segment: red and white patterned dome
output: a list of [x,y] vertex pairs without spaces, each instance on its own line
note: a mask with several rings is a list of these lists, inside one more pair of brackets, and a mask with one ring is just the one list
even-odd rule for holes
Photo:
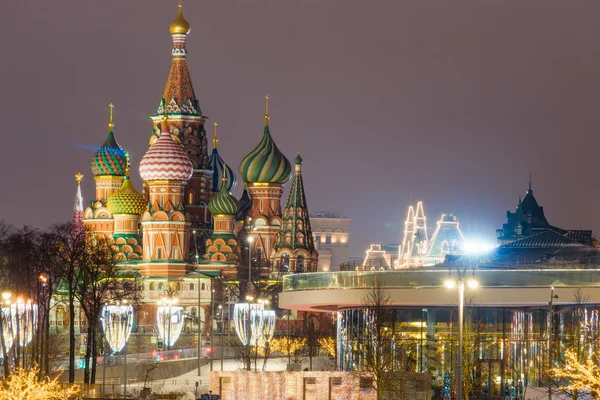
[[167,123],[163,120],[161,134],[159,138],[148,150],[140,162],[139,172],[144,181],[165,180],[174,180],[187,181],[192,176],[193,170],[193,166],[191,160],[183,150],[180,145],[175,142],[169,133]]

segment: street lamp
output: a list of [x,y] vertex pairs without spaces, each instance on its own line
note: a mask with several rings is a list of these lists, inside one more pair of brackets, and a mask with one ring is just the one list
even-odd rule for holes
[[[464,299],[465,281],[466,267],[462,271],[459,267],[457,270],[458,282],[451,279],[446,280],[444,284],[447,288],[452,289],[458,285],[458,300],[459,304],[458,311],[458,341],[457,364],[457,399],[462,400],[463,363],[462,359],[463,353],[463,331]],[[474,289],[478,287],[478,282],[472,278],[467,280],[467,284],[470,289]]]
[[254,239],[252,236],[248,236],[247,238],[248,246],[248,256],[249,270],[248,268],[249,275],[248,282],[250,287],[251,278],[252,272],[252,265],[251,250]]

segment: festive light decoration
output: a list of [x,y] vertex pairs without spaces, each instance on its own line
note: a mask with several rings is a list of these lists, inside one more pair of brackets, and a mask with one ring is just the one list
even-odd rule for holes
[[159,306],[157,312],[157,322],[160,338],[164,340],[166,345],[169,347],[174,345],[178,339],[181,333],[184,324],[183,307],[178,306],[174,306],[169,303],[165,306]]
[[13,341],[16,341],[20,347],[24,347],[32,341],[34,333],[37,328],[37,324],[38,308],[36,304],[32,304],[31,299],[26,302],[19,298],[18,301],[10,306],[10,318],[12,329]]
[[130,305],[105,305],[102,311],[101,321],[106,340],[114,352],[118,352],[122,350],[127,342],[131,332],[133,323],[133,307]]
[[[239,303],[234,305],[233,316],[234,327],[239,338],[244,346],[257,346],[264,347],[273,337],[276,319],[276,315],[274,310],[264,310],[265,302],[262,301],[258,303]],[[253,299],[249,298],[250,302]]]
[[4,348],[0,345],[0,358],[4,358],[4,349],[6,349],[7,353],[13,344],[14,338],[11,326],[10,313],[10,307],[2,307],[1,311],[1,317],[2,327],[1,325],[2,333],[1,331],[4,341]]
[[80,399],[80,390],[79,386],[75,385],[64,388],[57,377],[51,380],[48,376],[40,379],[40,369],[35,365],[32,369],[18,368],[9,375],[0,387],[0,400],[51,400]]

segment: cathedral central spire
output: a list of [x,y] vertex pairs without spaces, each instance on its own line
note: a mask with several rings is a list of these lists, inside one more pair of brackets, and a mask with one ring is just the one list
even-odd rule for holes
[[[186,57],[187,53],[186,44],[187,35],[190,30],[190,25],[183,16],[182,5],[180,2],[177,16],[170,25],[170,32],[173,38],[172,63],[168,79],[162,96],[166,102],[165,106],[169,114],[202,114],[192,84],[188,68]],[[162,102],[157,114],[162,114]]]

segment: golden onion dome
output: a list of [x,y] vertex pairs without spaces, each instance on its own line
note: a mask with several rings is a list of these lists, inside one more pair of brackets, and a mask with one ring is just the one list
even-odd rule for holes
[[147,204],[143,195],[136,191],[128,176],[125,177],[121,188],[113,193],[109,198],[107,203],[107,207],[112,214],[136,214],[141,215],[146,209]]
[[188,34],[190,30],[190,25],[185,19],[182,12],[182,4],[180,1],[179,5],[179,9],[177,17],[173,20],[170,26],[170,34]]

